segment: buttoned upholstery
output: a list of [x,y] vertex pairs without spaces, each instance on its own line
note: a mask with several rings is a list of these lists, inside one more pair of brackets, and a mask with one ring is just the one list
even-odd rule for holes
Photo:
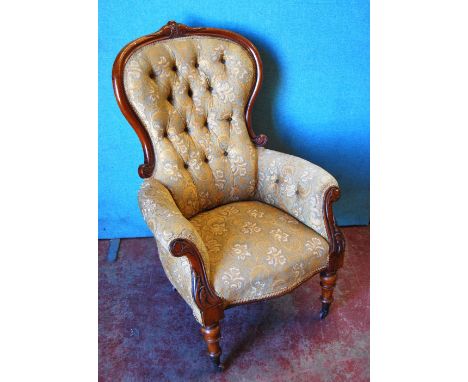
[[290,290],[328,265],[328,240],[324,220],[323,202],[326,190],[338,184],[333,177],[319,167],[299,158],[274,151],[255,147],[248,134],[245,118],[245,109],[256,80],[256,66],[250,54],[240,45],[227,39],[203,36],[190,36],[157,41],[135,50],[126,63],[123,76],[125,92],[129,102],[150,135],[155,153],[155,168],[151,177],[144,180],[139,193],[139,204],[145,220],[155,237],[161,262],[168,278],[192,309],[196,319],[202,324],[201,313],[193,298],[191,266],[186,257],[173,257],[168,246],[175,238],[187,238],[195,244],[202,257],[208,278],[216,294],[224,299],[226,306],[278,295]]
[[323,205],[325,193],[330,187],[339,185],[334,177],[318,166],[300,158],[272,150],[258,148],[258,181],[254,198],[277,207],[287,212],[317,232],[327,240],[327,232],[325,227]]
[[229,202],[248,199],[254,195],[256,181],[257,151],[250,139],[245,124],[245,107],[254,84],[255,68],[251,56],[240,45],[225,39],[206,37],[186,37],[157,42],[138,49],[130,58],[125,67],[124,84],[128,99],[148,131],[152,140],[156,156],[156,167],[152,176],[167,187],[184,217],[190,217],[200,212]]

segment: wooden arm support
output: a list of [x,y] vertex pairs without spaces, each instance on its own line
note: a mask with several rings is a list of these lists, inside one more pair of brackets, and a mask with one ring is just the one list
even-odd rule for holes
[[327,268],[320,273],[321,282],[320,283],[322,291],[321,298],[322,306],[320,314],[320,318],[323,319],[328,315],[330,307],[333,301],[333,292],[336,285],[337,275],[337,270],[343,266],[343,262],[345,246],[345,240],[343,235],[336,224],[332,208],[332,203],[339,199],[340,195],[339,187],[333,186],[326,191],[324,201],[324,221],[327,232],[329,245],[329,262]]
[[224,300],[216,295],[209,281],[204,264],[203,259],[195,244],[187,239],[179,238],[173,240],[169,246],[171,254],[176,257],[186,256],[190,262],[192,273],[192,294],[194,301],[200,310],[203,325],[207,327],[217,324],[224,316]]
[[329,264],[327,270],[328,273],[333,273],[343,266],[343,262],[345,247],[345,240],[343,235],[336,223],[332,207],[332,203],[338,200],[340,196],[340,189],[334,186],[329,188],[326,192],[324,200],[324,219],[329,241]]

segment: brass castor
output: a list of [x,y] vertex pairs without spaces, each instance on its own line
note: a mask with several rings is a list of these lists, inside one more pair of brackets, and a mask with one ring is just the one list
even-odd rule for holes
[[220,372],[224,371],[225,367],[223,363],[220,360],[220,356],[216,356],[214,357],[210,357],[213,363],[213,365],[216,371]]
[[322,320],[327,317],[328,313],[329,313],[330,303],[322,303],[322,307],[320,313],[320,319]]

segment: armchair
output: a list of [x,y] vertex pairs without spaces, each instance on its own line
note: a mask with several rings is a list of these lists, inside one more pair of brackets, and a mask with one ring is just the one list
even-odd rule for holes
[[210,28],[192,28],[171,21],[157,32],[135,40],[122,49],[115,61],[113,69],[114,92],[120,109],[139,137],[144,152],[144,162],[137,171],[144,180],[139,193],[139,205],[146,223],[154,235],[163,268],[170,281],[192,310],[206,342],[209,355],[217,369],[222,369],[219,325],[226,309],[237,305],[276,297],[288,293],[316,274],[320,274],[322,308],[320,314],[322,319],[327,316],[332,302],[337,270],[343,265],[344,239],[334,220],[332,204],[341,195],[336,180],[323,169],[302,159],[264,148],[268,137],[255,134],[251,126],[251,110],[262,83],[262,63],[257,50],[250,41],[230,31]]

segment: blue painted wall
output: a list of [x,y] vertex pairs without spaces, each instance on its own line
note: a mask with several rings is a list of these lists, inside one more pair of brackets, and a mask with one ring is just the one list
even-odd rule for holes
[[302,157],[325,168],[336,177],[342,189],[342,196],[335,209],[339,225],[369,224],[369,1],[330,0],[304,1],[240,0],[228,1],[212,0],[204,1],[182,0],[160,1],[118,1],[100,0],[99,5],[99,238],[151,236],[137,206],[137,191],[141,182],[136,169],[143,159],[141,148],[137,137],[120,112],[114,98],[111,82],[111,70],[113,62],[120,49],[131,40],[154,31],[171,19],[192,26],[208,26],[233,30],[247,37],[256,45],[263,59],[265,75],[262,89],[254,107],[253,126],[256,133],[266,133],[269,138],[268,148]]

